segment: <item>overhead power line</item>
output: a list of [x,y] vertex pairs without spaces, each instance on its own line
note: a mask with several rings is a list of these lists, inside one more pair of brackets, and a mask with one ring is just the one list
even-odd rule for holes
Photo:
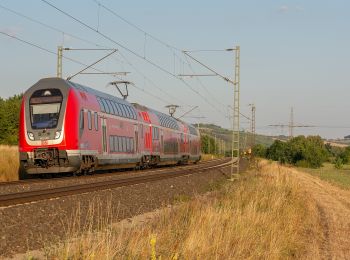
[[108,40],[112,42],[121,48],[129,52],[140,59],[141,59],[162,71],[167,74],[181,81],[185,85],[188,87],[195,93],[202,98],[202,99],[216,110],[219,111],[222,116],[225,116],[223,112],[218,109],[209,102],[207,98],[206,98],[202,95],[189,84],[179,77],[173,73],[165,69],[158,64],[150,60],[120,43],[113,39],[107,35],[101,32],[84,22],[70,14],[61,9],[49,2],[45,0],[40,0],[44,3],[72,19],[78,23],[91,30]]
[[[16,40],[30,46],[38,49],[45,52],[56,56],[58,54],[55,52],[50,50],[39,45],[20,38],[16,36],[9,34],[5,32],[0,31],[0,34],[2,34],[6,36]],[[165,100],[162,98],[146,90],[136,86],[133,86],[137,89],[156,99],[157,99],[165,104],[169,104],[169,101]],[[65,59],[80,65],[84,66],[88,66],[88,65],[77,60],[65,56],[61,56]],[[104,71],[98,69],[93,67],[90,68],[98,72],[104,73]],[[119,79],[122,79],[119,77],[114,75],[110,75],[110,76],[115,77]]]
[[[40,25],[53,31],[69,36],[82,42],[84,42],[93,46],[99,47],[102,48],[110,48],[107,46],[101,45],[95,42],[87,40],[83,38],[67,32],[50,25],[47,24],[16,11],[4,6],[0,4],[0,8],[1,8],[18,16]],[[148,92],[143,89],[136,87],[138,89],[146,94],[151,96],[155,98],[157,96]],[[154,82],[148,78],[147,77],[148,80],[155,88],[160,89],[160,88],[156,86]],[[166,101],[164,99],[160,98],[163,103],[168,104],[172,102]],[[137,70],[137,68],[129,62],[127,63],[136,70]],[[169,93],[165,92],[164,90],[160,90],[166,95],[170,96]],[[53,52],[46,49],[44,50],[51,53],[53,53]],[[65,57],[67,59],[73,61],[72,59]],[[41,48],[43,47],[38,46],[34,46],[36,47]],[[31,43],[27,42],[26,43],[30,45]],[[84,65],[85,64],[79,63],[80,65]]]
[[98,44],[80,37],[70,33],[68,33],[64,31],[52,26],[35,19],[25,15],[21,13],[4,6],[0,4],[0,8],[1,8],[18,16],[28,20],[32,22],[40,25],[53,31],[55,31],[64,35],[66,35],[73,38],[78,40],[89,44],[98,47],[102,47],[107,48],[106,46],[102,46]]
[[181,50],[174,46],[162,40],[147,32],[138,26],[133,23],[129,21],[113,10],[100,2],[96,0],[92,0],[99,6],[103,8],[110,13],[124,22],[137,30],[142,33],[156,41],[169,48],[179,51],[181,51]]

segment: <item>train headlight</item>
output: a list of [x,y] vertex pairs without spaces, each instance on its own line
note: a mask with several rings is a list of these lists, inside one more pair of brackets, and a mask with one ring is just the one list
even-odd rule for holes
[[32,140],[34,140],[34,134],[32,132],[28,132],[27,134],[29,139]]
[[60,138],[61,132],[62,131],[56,131],[55,134],[55,139],[56,139]]

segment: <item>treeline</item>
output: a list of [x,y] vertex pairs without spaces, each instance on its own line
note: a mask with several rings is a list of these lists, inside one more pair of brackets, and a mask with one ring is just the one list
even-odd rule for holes
[[324,143],[320,136],[297,136],[285,142],[276,139],[270,147],[266,147],[261,145],[257,145],[252,149],[255,156],[261,157],[277,161],[283,164],[291,164],[302,167],[317,168],[321,167],[324,162],[333,162],[336,168],[341,168],[345,164],[350,163],[350,147],[344,148],[334,147],[329,144],[324,144]]
[[0,98],[0,144],[17,145],[18,143],[19,116],[20,112],[20,107],[23,94],[19,94],[21,95],[16,95],[7,99]]
[[215,142],[215,139],[207,135],[201,135],[201,152],[205,154],[214,154],[217,150],[218,152],[218,146]]

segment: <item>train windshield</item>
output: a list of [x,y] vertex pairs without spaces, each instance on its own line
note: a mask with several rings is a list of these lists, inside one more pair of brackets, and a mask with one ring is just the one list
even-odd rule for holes
[[39,90],[35,92],[32,96],[30,100],[30,110],[31,124],[33,129],[45,129],[58,127],[57,126],[59,118],[62,101],[62,96],[61,92],[57,89],[51,89],[49,90]]

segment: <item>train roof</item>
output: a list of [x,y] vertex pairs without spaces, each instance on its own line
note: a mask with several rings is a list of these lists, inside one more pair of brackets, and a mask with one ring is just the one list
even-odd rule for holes
[[70,81],[60,78],[54,77],[49,78],[44,78],[39,80],[33,87],[37,88],[41,85],[47,85],[51,88],[59,88],[62,86],[62,82],[64,82],[68,88],[72,88],[92,94],[99,97],[111,100],[130,106],[132,106],[140,110],[149,111],[153,113],[157,116],[159,120],[161,125],[165,127],[174,129],[179,130],[179,123],[186,125],[189,129],[191,134],[198,135],[197,131],[193,125],[186,123],[169,115],[136,103],[131,103],[123,99],[86,86]]

